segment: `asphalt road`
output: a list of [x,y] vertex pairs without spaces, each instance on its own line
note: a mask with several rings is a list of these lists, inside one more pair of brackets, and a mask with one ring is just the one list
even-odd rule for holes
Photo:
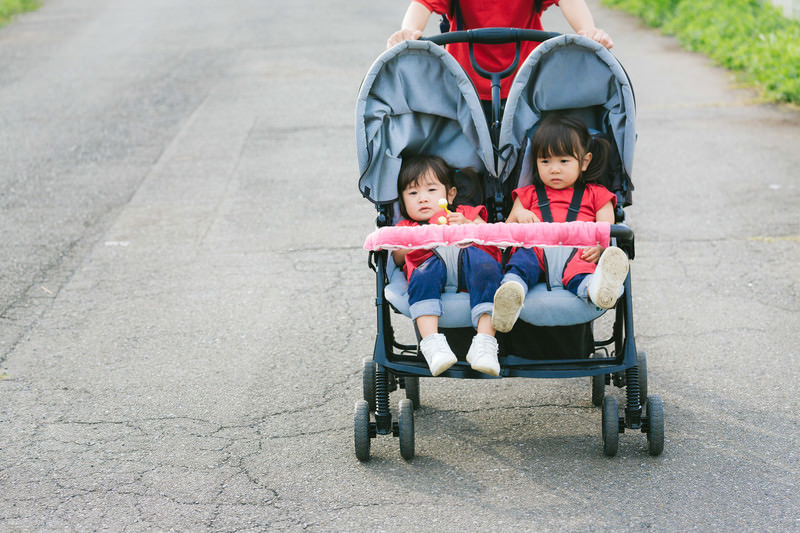
[[[422,380],[422,409],[416,413],[416,458],[406,463],[392,437],[375,439],[369,463],[358,463],[353,452],[353,403],[361,397],[361,359],[372,354],[375,327],[374,278],[360,245],[373,226],[375,211],[358,193],[352,110],[361,79],[402,16],[406,2],[324,2],[51,0],[0,31],[0,531],[144,531],[444,531],[800,531],[800,351],[797,332],[800,325],[800,177],[800,111],[761,103],[728,74],[631,18],[591,2],[598,24],[609,31],[637,92],[639,137],[634,168],[635,197],[629,215],[638,240],[632,271],[637,345],[648,353],[649,389],[664,399],[667,443],[661,457],[648,457],[643,434],[624,433],[615,459],[602,455],[599,410],[591,406],[588,380]],[[547,16],[548,29],[565,29],[557,10]]]

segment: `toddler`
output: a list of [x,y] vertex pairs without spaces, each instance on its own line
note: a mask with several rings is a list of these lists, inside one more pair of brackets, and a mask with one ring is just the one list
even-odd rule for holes
[[[556,114],[545,117],[532,138],[532,154],[536,162],[533,172],[533,184],[512,191],[514,203],[507,221],[521,223],[590,221],[614,223],[615,195],[595,182],[605,170],[605,160],[609,151],[609,145],[604,139],[593,139],[585,124],[574,117]],[[529,287],[537,283],[545,268],[563,268],[562,283],[566,289],[604,309],[613,308],[620,294],[628,272],[628,258],[622,250],[614,246],[604,249],[600,245],[576,250],[565,265],[546,265],[542,249],[517,248],[505,267],[502,282],[494,297],[492,324],[497,331],[509,332],[517,320]]]
[[[458,288],[469,293],[472,323],[477,330],[467,354],[466,359],[473,369],[494,376],[499,376],[498,346],[491,318],[494,295],[499,286],[502,275],[500,251],[496,247],[473,246],[462,248],[451,246],[441,246],[433,250],[397,250],[392,252],[395,263],[403,268],[409,282],[408,293],[411,317],[416,323],[421,339],[420,348],[433,376],[437,376],[452,366],[457,360],[444,335],[438,331],[438,320],[442,313],[441,295],[446,285],[449,272],[452,279],[457,275]],[[413,226],[439,222],[440,217],[445,217],[448,224],[486,223],[487,211],[484,206],[457,205],[457,191],[454,176],[456,172],[468,173],[475,180],[478,175],[470,169],[455,170],[437,155],[404,157],[398,181],[400,211],[403,218],[397,226]],[[440,199],[446,199],[448,210],[439,207]]]

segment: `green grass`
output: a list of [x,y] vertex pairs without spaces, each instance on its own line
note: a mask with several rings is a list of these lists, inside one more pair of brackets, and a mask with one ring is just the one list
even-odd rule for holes
[[766,0],[603,0],[605,5],[627,11],[640,17],[649,25],[662,28],[666,33],[673,35],[688,49],[706,54],[719,64],[740,74],[742,79],[758,88],[765,100],[800,104],[800,21],[784,17],[781,11]]
[[14,16],[20,13],[33,10],[39,7],[40,3],[38,0],[0,0],[0,26],[7,24]]

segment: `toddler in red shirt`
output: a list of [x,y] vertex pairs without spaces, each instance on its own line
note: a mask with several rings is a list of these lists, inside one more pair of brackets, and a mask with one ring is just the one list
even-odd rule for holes
[[[610,146],[604,139],[594,139],[585,124],[578,119],[567,115],[551,114],[542,120],[532,139],[532,155],[535,159],[532,178],[533,184],[512,191],[514,203],[507,221],[513,223],[564,222],[575,220],[614,223],[615,195],[596,182],[605,170],[605,162]],[[624,251],[614,246],[604,249],[600,245],[574,250],[570,259],[563,265],[547,265],[542,249],[517,248],[505,267],[502,283],[494,297],[492,323],[496,330],[502,332],[510,332],[518,318],[529,288],[538,282],[545,269],[561,268],[563,287],[601,308],[609,309],[615,306],[628,273],[628,259]]]
[[[496,247],[472,246],[463,248],[452,246],[441,246],[434,249],[397,250],[392,252],[395,263],[403,268],[409,282],[408,293],[411,317],[415,322],[421,338],[420,349],[433,375],[438,376],[458,361],[444,335],[438,331],[438,320],[442,313],[441,295],[449,279],[469,294],[473,327],[477,330],[466,357],[473,369],[494,376],[499,376],[498,346],[491,320],[492,301],[501,279],[501,253]],[[458,193],[453,175],[457,172],[477,174],[470,169],[455,170],[437,155],[404,157],[398,180],[400,210],[403,218],[397,226],[414,226],[423,224],[444,222],[450,224],[486,223],[487,213],[485,206],[454,205]],[[444,198],[448,206],[445,210],[438,204]]]

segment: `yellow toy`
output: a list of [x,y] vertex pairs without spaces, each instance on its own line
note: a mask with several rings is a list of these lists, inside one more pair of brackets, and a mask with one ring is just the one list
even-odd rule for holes
[[[446,215],[449,215],[450,213],[448,209],[448,204],[446,198],[441,198],[438,203],[439,207],[445,210]],[[447,224],[447,216],[440,216],[438,219],[438,223],[441,225]]]

